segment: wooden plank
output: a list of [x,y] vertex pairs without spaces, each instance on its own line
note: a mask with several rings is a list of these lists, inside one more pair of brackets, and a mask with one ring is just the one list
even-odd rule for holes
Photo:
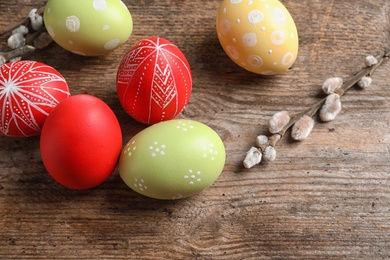
[[[121,108],[115,92],[115,78],[118,65],[125,52],[137,41],[148,36],[160,36],[174,42],[186,55],[193,71],[194,86],[190,102],[180,117],[201,121],[216,130],[225,143],[227,154],[225,169],[218,180],[209,188],[191,198],[175,201],[159,201],[142,197],[126,187],[116,171],[104,184],[92,190],[76,191],[65,189],[51,179],[42,164],[39,151],[39,137],[25,138],[0,137],[0,258],[5,259],[368,259],[386,259],[390,257],[390,183],[389,179],[390,165],[390,95],[388,95],[390,62],[384,64],[375,72],[373,85],[365,91],[353,89],[342,98],[343,110],[335,121],[327,123],[318,122],[309,138],[302,142],[294,142],[287,136],[277,146],[278,156],[275,162],[268,162],[246,171],[241,165],[245,153],[258,134],[267,134],[267,119],[276,112],[283,110],[298,112],[314,103],[322,97],[320,86],[325,79],[332,76],[350,77],[362,67],[364,57],[369,54],[376,54],[390,43],[390,2],[386,0],[365,0],[325,1],[317,0],[283,1],[295,20],[299,33],[300,46],[298,58],[293,68],[285,74],[271,77],[259,76],[245,71],[230,61],[219,44],[215,29],[216,12],[220,1],[124,0],[134,18],[134,33],[128,42],[107,56],[87,58],[74,55],[53,44],[43,51],[29,54],[27,58],[41,61],[58,69],[68,81],[72,94],[87,93],[97,96],[109,104],[121,123],[125,142],[145,127],[129,118]],[[24,0],[0,2],[0,28],[22,19],[31,8],[43,5],[45,1]],[[5,48],[6,38],[2,37],[0,47]]]

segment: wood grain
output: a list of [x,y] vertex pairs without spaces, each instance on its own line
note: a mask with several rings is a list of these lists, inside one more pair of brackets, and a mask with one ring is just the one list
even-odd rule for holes
[[[220,1],[124,0],[133,15],[134,29],[131,39],[117,50],[103,57],[84,58],[70,53],[53,44],[43,51],[32,53],[26,58],[41,61],[58,69],[69,83],[72,94],[87,93],[103,99],[115,112],[121,123],[125,142],[145,127],[128,117],[121,108],[115,92],[115,78],[118,65],[125,52],[138,40],[151,36],[164,37],[179,46],[187,57],[193,72],[193,93],[189,104],[180,116],[204,122],[217,131],[225,143],[227,156],[225,168],[218,181],[198,195],[178,201],[159,201],[142,197],[126,187],[116,171],[104,184],[92,190],[76,191],[65,189],[50,178],[41,161],[39,149],[39,137],[25,138],[0,137],[0,259],[6,259],[390,259],[390,101],[389,86],[390,62],[383,64],[375,73],[373,86],[363,91],[353,89],[342,98],[343,110],[335,121],[327,123],[318,122],[309,138],[302,142],[293,142],[288,136],[279,143],[277,160],[245,171],[241,164],[246,151],[253,143],[257,134],[266,134],[268,117],[280,110],[301,111],[321,98],[320,85],[329,76],[349,77],[362,68],[365,55],[376,54],[390,44],[390,2],[386,0],[320,0],[282,1],[292,15],[298,28],[300,44],[299,55],[294,67],[285,74],[271,77],[259,76],[245,71],[232,63],[223,51],[217,39],[215,28],[216,12]],[[32,8],[44,5],[45,0],[0,1],[0,28],[23,19]],[[0,47],[4,50],[6,37],[2,37]]]

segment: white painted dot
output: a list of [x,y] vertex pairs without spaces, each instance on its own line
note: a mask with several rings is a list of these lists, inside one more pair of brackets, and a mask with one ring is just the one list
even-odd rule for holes
[[193,185],[195,183],[192,181],[188,183],[191,185]]
[[72,52],[78,55],[85,56],[86,56],[86,54],[82,52],[73,50]]
[[280,30],[276,30],[278,31],[274,31],[271,35],[271,42],[276,45],[280,45],[285,43],[285,33],[282,31]]
[[232,46],[233,45],[228,45],[227,47],[226,45],[226,50],[229,56],[233,59],[238,59],[240,55],[236,47]]
[[114,49],[119,45],[120,41],[119,39],[113,39],[109,41],[104,45],[104,48],[107,50],[112,50]]
[[257,43],[257,37],[255,33],[246,33],[242,38],[243,44],[247,47],[254,47]]
[[201,182],[201,179],[199,178],[198,177],[197,182]]
[[186,175],[185,174],[184,179],[188,179],[190,177]]
[[50,36],[53,38],[55,37],[55,34],[53,28],[51,26],[47,26],[46,28]]
[[105,0],[94,0],[93,2],[93,6],[95,10],[101,11],[106,9],[107,8],[107,4]]
[[261,11],[257,10],[253,10],[249,12],[248,17],[249,22],[253,24],[257,24],[261,22],[264,18],[264,14]]
[[230,23],[227,19],[223,19],[222,21],[221,19],[220,26],[220,30],[223,35],[225,35],[229,32],[231,28],[231,24]]
[[278,22],[282,22],[282,23],[286,22],[287,17],[286,16],[285,12],[281,9],[279,8],[275,8],[274,13],[275,18]]
[[238,4],[242,2],[242,0],[231,0],[229,1],[233,4]]
[[195,175],[191,175],[191,179],[195,179]]
[[102,29],[104,31],[106,31],[110,29],[110,26],[108,25],[104,25]]
[[282,64],[286,66],[290,65],[293,61],[294,59],[294,54],[291,52],[289,52],[285,54],[282,59]]
[[66,19],[66,28],[71,32],[75,32],[79,31],[80,27],[80,21],[78,17],[73,15],[74,16],[68,16]]

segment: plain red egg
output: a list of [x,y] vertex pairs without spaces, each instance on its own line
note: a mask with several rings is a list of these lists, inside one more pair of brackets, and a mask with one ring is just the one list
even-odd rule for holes
[[70,97],[59,104],[51,113],[48,117],[42,129],[40,143],[40,150],[43,163],[50,175],[58,182],[64,186],[74,189],[87,189],[95,187],[104,182],[112,173],[115,170],[122,146],[122,134],[120,125],[114,113],[106,103],[96,97],[85,94],[81,94]]
[[137,121],[147,124],[153,124],[172,119],[182,111],[189,101],[192,90],[192,76],[190,66],[186,58],[180,49],[168,40],[161,38],[152,37],[139,41],[136,45],[131,48],[123,58],[118,69],[116,81],[118,97],[125,111]]
[[43,125],[50,112],[63,100],[70,96],[68,85],[62,75],[55,69],[45,64],[34,61],[23,60],[9,63],[0,66],[0,133],[9,136],[32,136],[40,134]]

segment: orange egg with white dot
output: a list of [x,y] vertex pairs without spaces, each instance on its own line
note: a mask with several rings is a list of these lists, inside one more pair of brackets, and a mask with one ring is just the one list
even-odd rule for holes
[[264,75],[273,75],[282,73],[289,69],[294,63],[297,57],[298,51],[298,34],[296,26],[292,16],[282,3],[277,0],[224,0],[221,4],[218,11],[216,26],[219,40],[226,54],[237,64],[247,70],[254,73]]

